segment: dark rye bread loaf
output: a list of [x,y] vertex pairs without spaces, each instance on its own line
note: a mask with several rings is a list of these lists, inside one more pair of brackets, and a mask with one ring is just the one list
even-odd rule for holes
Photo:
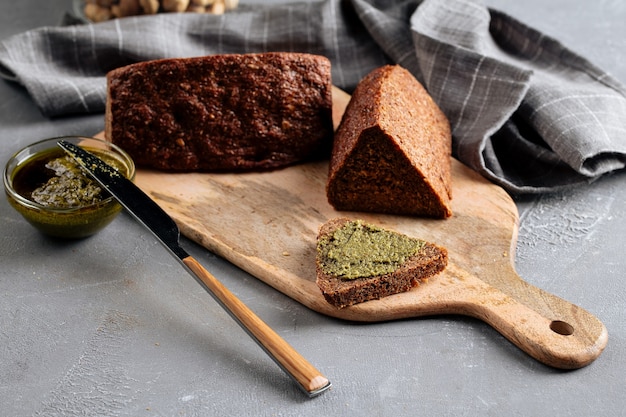
[[105,117],[105,138],[128,151],[137,165],[172,171],[237,171],[274,169],[306,160],[329,155],[333,136],[330,62],[327,58],[317,55],[294,53],[267,53],[263,54],[232,54],[142,62],[113,70],[107,74],[107,101]]
[[[316,272],[316,282],[327,302],[337,307],[342,308],[366,301],[379,299],[390,295],[408,291],[446,268],[448,260],[448,253],[446,249],[431,243],[415,239],[411,240],[420,242],[421,246],[418,252],[409,257],[391,272],[372,276],[345,279],[335,273],[327,272],[324,264],[328,262],[327,247],[334,237],[335,232],[355,221],[345,218],[336,218],[324,223],[320,228],[317,239]],[[384,230],[368,224],[357,221],[366,227]],[[399,235],[397,232],[385,231]],[[403,235],[406,239],[411,239]]]
[[448,120],[420,83],[406,70],[398,66],[385,66],[374,70],[361,80],[353,94],[336,133],[331,159],[327,187],[328,202],[337,210],[357,211],[445,218],[451,216],[451,134]]

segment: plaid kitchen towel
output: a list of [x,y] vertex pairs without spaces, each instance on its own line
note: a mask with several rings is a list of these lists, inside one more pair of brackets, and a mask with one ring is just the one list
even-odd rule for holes
[[332,62],[334,84],[350,92],[371,69],[394,62],[410,70],[424,85],[449,118],[453,131],[453,152],[455,157],[512,193],[544,192],[590,181],[608,172],[624,168],[626,163],[626,90],[620,82],[553,39],[496,10],[489,9],[477,0],[409,0],[399,1],[353,0],[328,0],[310,2],[242,4],[235,10],[224,15],[172,14],[124,18],[96,24],[84,24],[41,28],[13,36],[0,44],[0,72],[8,79],[22,84],[45,115],[56,116],[86,112],[103,112],[106,95],[105,73],[113,68],[150,59],[197,56],[213,54],[276,51],[308,52],[327,56]]

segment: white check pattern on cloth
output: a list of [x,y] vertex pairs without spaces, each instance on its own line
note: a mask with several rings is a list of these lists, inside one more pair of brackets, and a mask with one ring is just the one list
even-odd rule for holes
[[489,9],[477,0],[404,0],[386,1],[366,0],[328,1],[244,5],[223,15],[171,14],[125,18],[97,24],[84,24],[42,28],[16,35],[0,43],[0,72],[8,79],[23,84],[45,116],[103,111],[106,98],[105,72],[117,67],[151,59],[199,56],[212,54],[281,51],[309,52],[326,56],[332,61],[333,83],[350,92],[362,77],[376,67],[391,63],[406,67],[423,84],[449,118],[453,132],[453,152],[455,157],[512,193],[532,193],[548,191],[590,181],[606,173],[626,167],[626,90],[620,82],[553,39],[496,10]]

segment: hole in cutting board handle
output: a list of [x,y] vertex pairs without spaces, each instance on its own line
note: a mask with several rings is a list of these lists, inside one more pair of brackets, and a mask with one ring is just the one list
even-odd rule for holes
[[563,321],[557,320],[555,320],[550,323],[550,329],[556,333],[561,335],[568,336],[572,335],[574,332],[574,327],[568,323]]

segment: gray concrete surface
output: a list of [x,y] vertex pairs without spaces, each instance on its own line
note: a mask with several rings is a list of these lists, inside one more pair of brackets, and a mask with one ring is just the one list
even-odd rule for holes
[[[570,192],[519,199],[520,227],[516,261],[518,272],[529,282],[589,310],[603,321],[609,332],[609,346],[593,364],[575,371],[561,371],[544,366],[523,353],[488,326],[474,319],[450,316],[371,324],[356,324],[325,317],[309,310],[195,244],[185,241],[188,251],[334,382],[333,389],[310,401],[140,225],[124,213],[102,233],[85,240],[65,244],[41,236],[0,198],[0,415],[5,416],[531,416],[626,416],[626,319],[625,315],[626,281],[626,175],[620,172]],[[488,3],[555,37],[626,83],[626,3],[615,1],[550,0],[517,2],[489,0]],[[20,87],[1,81],[0,86],[0,161],[3,165],[18,148],[42,138],[68,134],[93,134],[103,128],[102,115],[45,119]],[[70,6],[71,0],[24,1],[0,3],[0,38],[42,25],[55,25]]]

